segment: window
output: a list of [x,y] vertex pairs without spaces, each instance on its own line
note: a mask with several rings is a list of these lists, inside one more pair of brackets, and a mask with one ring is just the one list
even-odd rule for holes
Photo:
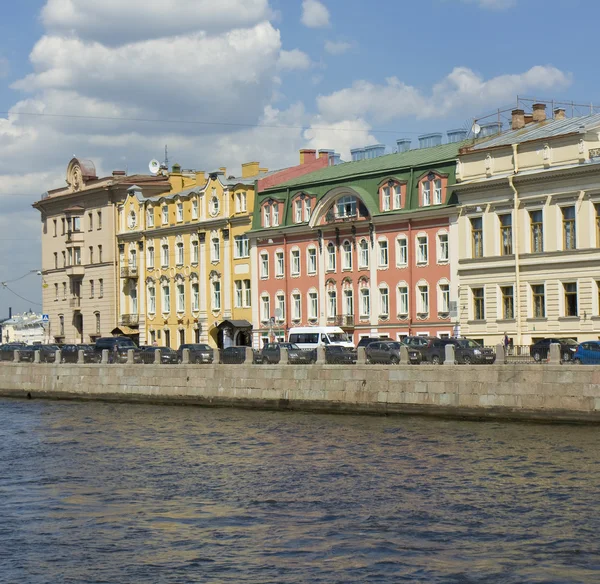
[[183,283],[178,283],[176,286],[177,295],[176,302],[176,311],[180,313],[185,311],[185,287]]
[[499,216],[501,236],[500,242],[501,250],[501,255],[510,255],[513,253],[512,248],[512,214],[508,213],[509,214],[503,214]]
[[170,312],[170,287],[168,283],[164,283],[162,287],[162,313],[166,313]]
[[284,271],[285,273],[284,264],[284,251],[277,251],[275,254],[275,276],[278,278],[284,277]]
[[473,315],[475,320],[485,320],[484,294],[484,288],[472,288],[473,308]]
[[96,330],[96,334],[100,335],[101,331],[101,316],[99,312],[96,312],[95,314]]
[[170,342],[171,334],[169,329],[165,329],[164,332],[164,342],[165,346],[170,347]]
[[442,204],[442,183],[440,179],[437,179],[433,181],[434,191],[434,205],[438,205]]
[[59,315],[59,334],[62,338],[64,336],[65,332],[64,321],[64,317],[63,315]]
[[545,287],[542,283],[538,285],[531,285],[532,292],[533,302],[533,318],[545,318]]
[[297,199],[294,203],[294,222],[297,223],[301,223],[302,221],[302,201],[301,199]]
[[103,249],[102,245],[98,245],[98,259],[99,263],[102,263],[103,261]]
[[234,299],[234,307],[237,308],[241,308],[243,300],[242,281],[237,279],[234,283],[235,290]]
[[352,270],[352,246],[350,242],[346,240],[343,244],[342,249],[343,247],[343,262],[342,266],[343,270]]
[[513,286],[505,286],[501,288],[502,304],[502,319],[507,320],[514,319],[514,291]]
[[358,257],[359,265],[359,269],[369,269],[369,243],[366,239],[362,239],[359,244],[359,259]]
[[100,298],[103,297],[104,288],[103,285],[103,279],[99,279],[99,296]]
[[261,322],[268,322],[270,319],[270,300],[269,296],[265,295],[266,296],[261,296]]
[[249,240],[247,235],[243,235],[239,236],[234,236],[234,258],[236,259],[249,257]]
[[59,287],[58,283],[56,283],[54,284],[55,290],[55,301],[58,301],[59,299]]
[[240,192],[236,193],[236,213],[246,212],[247,208],[246,205],[247,197],[246,192]]
[[64,251],[62,251],[62,266],[63,268],[66,267],[67,263],[66,256],[66,252]]
[[408,287],[405,285],[398,285],[398,313],[400,316],[404,316],[408,315],[409,306],[408,303]]
[[58,253],[56,252],[54,252],[54,269],[58,269]]
[[246,308],[251,307],[251,282],[248,278],[247,280],[243,280],[244,303],[244,307]]
[[163,205],[162,208],[162,224],[164,225],[168,223],[168,207],[167,205]]
[[543,252],[543,214],[542,210],[530,211],[531,233],[531,253],[539,253]]
[[337,316],[337,294],[336,290],[329,290],[327,294],[328,298],[328,317],[332,318]]
[[270,227],[270,205],[266,204],[263,209],[263,227],[267,228]]
[[563,283],[564,290],[565,316],[570,317],[574,317],[578,316],[578,308],[577,287],[577,283]]
[[379,250],[379,268],[387,268],[389,263],[388,244],[387,240],[381,240],[378,242]]
[[153,284],[148,287],[148,313],[151,314],[155,314],[156,310],[156,290],[154,285]]
[[184,246],[183,242],[178,242],[177,245],[177,265],[181,267],[184,263]]
[[73,224],[73,232],[79,232],[80,230],[81,223],[81,219],[79,216],[75,216],[72,218]]
[[380,312],[380,316],[389,317],[389,290],[385,285],[379,288]]
[[370,317],[370,292],[369,288],[362,288],[360,291],[360,317]]
[[155,256],[155,252],[154,247],[155,246],[151,245],[147,247],[147,260],[148,268],[154,268]]
[[308,318],[311,320],[316,320],[318,317],[318,293],[314,291],[308,293]]
[[308,274],[317,274],[317,252],[315,248],[309,248],[307,251],[307,270]]
[[199,262],[199,244],[198,240],[192,240],[191,243],[191,263],[194,264],[198,264]]
[[66,231],[66,227],[65,229],[66,223],[64,218],[61,218],[62,234],[63,235],[65,235]]
[[328,271],[336,271],[336,247],[331,241],[327,246],[327,267]]
[[276,203],[272,205],[272,226],[275,227],[279,225],[279,204]]
[[100,211],[97,211],[97,229],[100,230],[102,229],[102,211],[98,210]]
[[336,204],[336,217],[341,218],[349,218],[357,216],[357,202],[355,197],[350,196],[346,196],[339,199]]
[[261,278],[265,279],[269,277],[269,257],[267,252],[262,252],[260,256],[261,261],[261,265],[260,272]]
[[183,220],[183,204],[182,202],[178,202],[176,206],[177,214],[177,220],[178,222],[182,222]]
[[438,241],[438,262],[440,263],[449,262],[449,253],[448,234],[444,233],[441,233],[437,235]]
[[382,188],[381,200],[382,210],[384,212],[389,211],[391,207],[391,194],[390,187],[386,186]]
[[198,199],[194,198],[191,202],[191,215],[192,219],[198,219],[198,211],[199,207],[198,203]]
[[438,313],[449,313],[450,308],[450,288],[449,284],[443,283],[439,285],[439,298]]
[[146,223],[148,228],[150,228],[154,227],[154,211],[152,207],[148,207],[146,211]]
[[57,237],[57,221],[55,218],[53,221],[53,236],[56,237]]
[[67,291],[67,286],[65,282],[63,282],[63,299],[66,299]]
[[422,184],[422,206],[430,206],[431,204],[431,182],[429,181],[424,181]]
[[417,286],[418,294],[418,313],[424,315],[429,313],[429,288],[427,284],[423,284]]
[[161,268],[165,268],[169,266],[169,248],[168,243],[164,243],[161,248]]
[[575,206],[562,207],[563,223],[563,250],[571,250],[576,249],[576,237],[575,214]]
[[292,296],[292,318],[295,320],[301,320],[301,295],[298,293],[293,293]]
[[94,250],[93,246],[89,246],[88,250],[89,260],[89,264],[93,264],[94,262]]
[[401,189],[401,185],[395,185],[393,188],[394,205],[394,209],[401,209],[402,205]]
[[219,214],[220,206],[220,202],[218,196],[214,193],[210,200],[209,207],[209,212],[211,216],[215,216]]
[[354,316],[354,303],[353,290],[347,288],[344,292],[344,314],[347,316]]
[[483,257],[483,236],[482,217],[471,218],[472,245],[472,258],[479,258]]
[[94,296],[95,291],[94,290],[94,280],[90,280],[89,282],[90,290],[90,298],[93,298]]
[[214,281],[212,284],[212,310],[217,311],[221,309],[221,283],[218,281]]
[[408,243],[406,237],[399,237],[397,240],[397,261],[396,259],[397,266],[406,266],[408,263]]
[[417,236],[417,265],[423,265],[428,263],[428,241],[427,236]]
[[596,218],[596,246],[600,248],[600,204],[596,204],[595,206]]
[[311,208],[311,200],[312,199],[309,198],[305,199],[305,208],[304,219],[305,223],[310,221],[312,209]]
[[275,311],[277,320],[281,322],[285,320],[285,296],[281,293],[276,294],[276,309]]
[[300,250],[291,250],[291,272],[292,276],[300,276]]
[[220,241],[218,236],[216,236],[211,239],[211,262],[215,262],[215,263],[220,261]]

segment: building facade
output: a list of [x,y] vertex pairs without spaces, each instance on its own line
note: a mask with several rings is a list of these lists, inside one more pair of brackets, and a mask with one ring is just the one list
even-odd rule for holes
[[259,347],[269,338],[286,338],[290,327],[338,325],[353,336],[355,343],[363,336],[389,336],[395,339],[417,334],[451,336],[453,332],[452,303],[456,301],[455,273],[457,268],[453,248],[457,243],[454,198],[448,186],[453,183],[460,142],[439,145],[441,135],[436,135],[430,148],[424,140],[420,149],[379,156],[381,149],[375,150],[372,158],[334,165],[265,190],[258,195],[251,236],[253,307],[254,345]]
[[459,317],[461,334],[491,345],[501,341],[505,333],[517,344],[528,344],[544,337],[570,337],[580,341],[600,338],[600,114],[566,119],[564,110],[555,110],[553,119],[546,119],[545,104],[535,104],[531,116],[519,109],[512,112],[512,130],[462,149],[458,163],[456,192],[460,202],[458,255],[460,292]]

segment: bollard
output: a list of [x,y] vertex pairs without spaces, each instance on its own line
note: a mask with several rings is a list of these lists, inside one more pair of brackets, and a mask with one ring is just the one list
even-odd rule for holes
[[54,363],[56,363],[60,364],[62,361],[62,354],[60,349],[59,349],[55,351],[54,359]]
[[410,363],[409,352],[408,347],[405,345],[401,345],[400,350],[400,362],[404,364],[408,364]]
[[357,352],[357,357],[356,364],[359,365],[363,365],[367,363],[366,350],[367,349],[364,346],[358,347]]
[[182,354],[181,364],[189,364],[190,362],[190,350],[188,349],[183,349]]
[[78,349],[78,354],[77,363],[80,364],[84,364],[85,362],[85,356],[84,351],[80,349],[79,351]]
[[254,360],[254,352],[252,348],[253,347],[245,347],[244,357],[244,361],[242,361],[246,364],[253,364]]
[[38,364],[41,362],[40,359],[40,352],[39,350],[35,350],[34,353],[34,361],[32,361],[36,364]]
[[222,358],[221,350],[218,348],[214,348],[213,351],[213,359],[212,363],[215,364],[220,364],[221,362],[221,356]]
[[325,348],[321,346],[318,346],[316,350],[317,355],[316,364],[325,364],[326,362],[326,357]]
[[505,348],[503,344],[499,343],[496,346],[496,363],[504,364],[506,363],[506,359]]
[[288,349],[281,346],[280,351],[280,357],[279,364],[281,365],[285,365],[289,364],[289,358]]
[[154,352],[154,364],[161,364],[161,351],[160,349],[156,349]]
[[109,353],[108,349],[104,349],[102,350],[102,354],[101,363],[104,364],[108,364],[108,361]]
[[561,364],[561,347],[559,343],[551,343],[550,345],[548,357],[548,363],[555,365]]
[[126,363],[129,364],[133,364],[134,362],[134,350],[132,349],[128,349],[127,352],[127,359]]
[[453,344],[449,343],[450,344],[445,345],[445,356],[444,365],[454,365],[455,363],[455,347]]
[[19,350],[14,350],[13,355],[13,362],[18,363],[20,362],[20,354]]

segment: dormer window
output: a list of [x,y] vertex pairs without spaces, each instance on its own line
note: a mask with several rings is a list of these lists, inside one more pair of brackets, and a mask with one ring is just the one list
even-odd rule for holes
[[380,208],[382,212],[387,212],[393,210],[398,210],[402,208],[402,186],[395,181],[389,179],[380,189]]
[[347,218],[356,217],[357,213],[357,202],[355,197],[349,196],[344,196],[337,201],[336,206],[336,218]]
[[427,180],[422,183],[422,206],[430,206],[431,204],[431,181]]
[[444,192],[444,185],[442,179],[434,173],[430,173],[422,180],[420,189],[421,197],[421,206],[425,207],[433,205],[442,205],[445,199]]
[[263,227],[266,228],[270,227],[271,221],[271,209],[269,204],[266,204],[263,208]]
[[168,207],[167,205],[163,205],[162,208],[162,223],[163,225],[168,224]]
[[219,214],[220,204],[218,196],[215,194],[217,190],[213,189],[214,192],[212,197],[211,198],[209,207],[209,211],[210,215],[214,217],[215,216]]
[[305,222],[309,222],[311,217],[311,210],[312,212],[311,205],[311,200],[310,198],[306,198],[304,202],[305,209],[304,210],[304,220]]
[[301,199],[297,199],[294,203],[294,222],[297,223],[301,223],[302,221],[302,201]]

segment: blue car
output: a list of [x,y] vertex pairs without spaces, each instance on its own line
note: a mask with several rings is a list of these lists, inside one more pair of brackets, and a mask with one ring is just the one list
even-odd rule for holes
[[600,365],[600,341],[587,341],[579,344],[572,358],[575,364],[583,364]]

